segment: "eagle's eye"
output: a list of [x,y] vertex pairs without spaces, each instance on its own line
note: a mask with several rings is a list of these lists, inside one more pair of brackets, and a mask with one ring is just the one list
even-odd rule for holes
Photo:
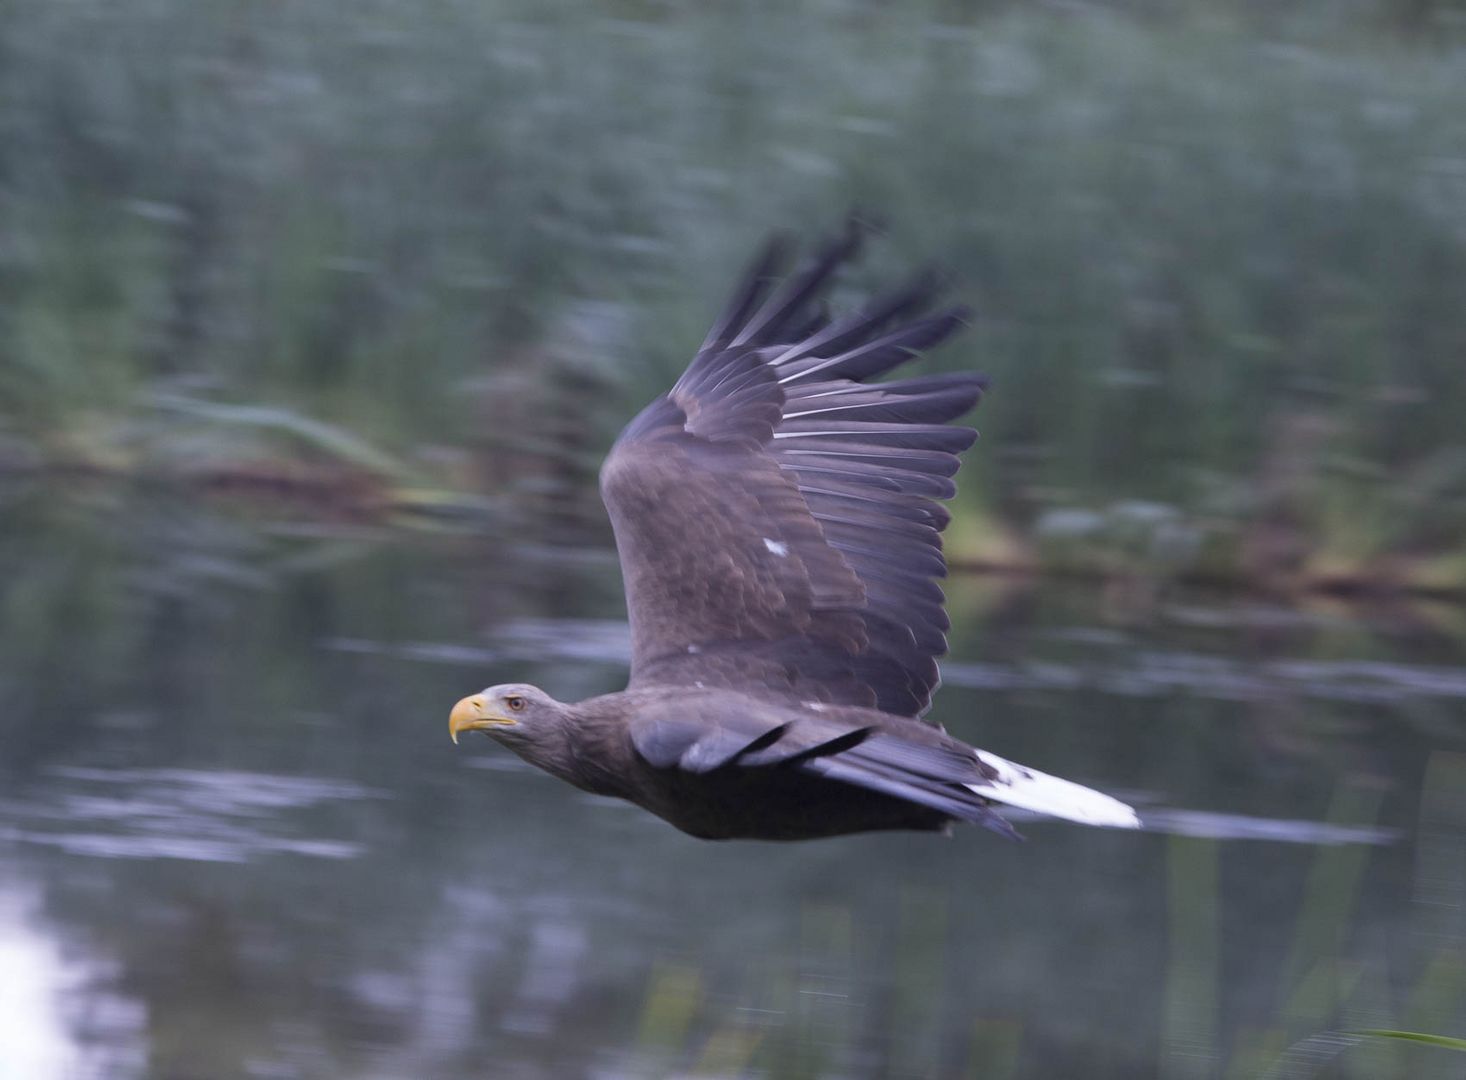
[[506,696],[504,700],[505,706],[512,712],[521,712],[525,708],[526,702],[524,697],[517,695]]

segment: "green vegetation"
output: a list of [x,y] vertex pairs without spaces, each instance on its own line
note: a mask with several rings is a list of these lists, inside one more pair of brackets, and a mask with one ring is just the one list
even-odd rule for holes
[[1466,1051],[1466,1039],[1455,1038],[1424,1033],[1379,1029],[1364,1029],[1354,1034],[1366,1036],[1401,1040],[1460,1051]]
[[[987,369],[995,378],[952,546],[960,558],[1011,561],[1017,551],[1070,566],[1077,537],[1085,571],[1242,576],[1272,584],[1375,576],[1450,591],[1466,585],[1466,443],[1460,418],[1466,410],[1466,18],[1457,3],[1099,5],[751,3],[681,10],[661,3],[500,0],[286,4],[8,0],[0,20],[0,465],[84,468],[212,479],[286,472],[313,485],[355,481],[380,504],[402,486],[514,497],[507,477],[583,481],[544,463],[593,457],[626,416],[682,366],[739,264],[769,228],[832,226],[852,204],[876,210],[892,227],[853,285],[870,285],[933,255],[951,266],[981,315],[973,331],[933,363]],[[547,437],[543,410],[558,404],[570,438]]]

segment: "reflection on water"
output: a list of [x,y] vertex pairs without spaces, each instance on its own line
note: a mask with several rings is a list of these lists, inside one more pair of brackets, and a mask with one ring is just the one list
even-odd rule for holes
[[70,853],[115,858],[175,858],[199,861],[245,861],[260,855],[283,852],[327,858],[352,858],[365,850],[360,843],[280,834],[298,814],[329,800],[381,796],[355,784],[304,777],[263,775],[226,770],[58,768],[46,771],[46,794],[34,804],[16,804],[7,815],[15,822],[9,838],[54,846]]
[[[986,690],[1042,689],[1071,691],[1085,689],[1121,696],[1160,696],[1177,690],[1221,700],[1262,700],[1284,692],[1326,699],[1396,703],[1418,698],[1466,698],[1466,670],[1377,660],[1274,660],[1152,648],[1131,636],[1070,628],[1050,636],[1108,646],[1082,663],[1022,658],[1006,663],[963,662],[949,659],[942,666],[943,685]],[[495,628],[487,644],[475,647],[450,643],[416,642],[393,644],[354,638],[337,639],[326,644],[343,651],[449,664],[536,661],[548,658],[629,665],[631,652],[629,627],[623,620],[555,619],[516,619]]]
[[576,794],[480,739],[455,750],[445,735],[445,708],[467,690],[524,677],[567,699],[612,689],[624,678],[626,644],[614,564],[602,554],[519,552],[484,539],[243,527],[196,504],[93,504],[36,493],[10,497],[0,550],[0,1076],[194,1077],[1087,1076],[1454,1076],[1459,1058],[1432,1048],[1354,1043],[1332,1033],[1367,1026],[1466,1032],[1466,649],[1449,612],[1293,611],[1192,595],[1138,609],[1095,591],[953,579],[954,644],[935,718],[994,751],[1137,799],[1156,831],[1136,836],[1025,821],[1026,845],[963,829],[956,837],[870,836],[795,846],[699,843],[633,808]]

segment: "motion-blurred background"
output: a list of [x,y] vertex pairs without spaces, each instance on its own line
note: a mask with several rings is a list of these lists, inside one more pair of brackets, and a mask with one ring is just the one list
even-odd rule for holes
[[[1455,1076],[1466,1054],[1336,1034],[1407,1026],[1466,1037],[1466,116],[1466,8],[1459,0],[731,3],[475,0],[0,0],[0,1047],[0,1075],[21,1077],[1284,1076]],[[982,745],[1153,804],[1187,809],[1182,835],[1127,837],[1034,825],[1032,844],[877,837],[790,848],[700,845],[630,811],[576,798],[486,748],[450,754],[442,720],[461,694],[513,675],[569,698],[620,686],[626,635],[594,470],[622,423],[682,369],[743,264],[772,229],[817,239],[855,208],[886,223],[848,283],[847,303],[934,260],[978,313],[971,330],[926,363],[992,375],[949,532],[954,647],[935,718]]]

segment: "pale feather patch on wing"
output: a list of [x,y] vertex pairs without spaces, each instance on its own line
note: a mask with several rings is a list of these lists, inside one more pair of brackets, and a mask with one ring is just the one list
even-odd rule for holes
[[1088,825],[1118,828],[1139,828],[1141,823],[1134,809],[1117,799],[1081,785],[1009,761],[986,751],[976,751],[977,759],[996,773],[992,779],[964,785],[972,791],[996,802]]

